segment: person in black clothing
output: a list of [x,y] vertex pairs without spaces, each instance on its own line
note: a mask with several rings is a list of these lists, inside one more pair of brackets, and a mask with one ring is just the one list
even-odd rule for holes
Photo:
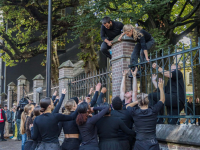
[[31,134],[31,138],[34,140],[37,140],[38,136],[41,136],[42,140],[42,141],[39,147],[38,146],[38,150],[60,150],[60,146],[58,140],[59,130],[58,123],[62,121],[72,120],[76,118],[77,114],[77,111],[76,111],[71,115],[67,115],[59,114],[58,112],[60,108],[66,92],[65,88],[62,92],[63,93],[61,98],[62,98],[52,113],[51,112],[53,109],[53,103],[51,99],[49,98],[45,98],[40,101],[41,112],[44,113],[41,115],[36,117],[33,124],[33,134]]
[[[193,115],[193,106],[192,97],[190,97],[187,103],[187,115]],[[193,119],[190,118],[190,123],[193,123]],[[188,119],[187,120],[188,122]]]
[[123,23],[111,20],[109,17],[105,17],[102,19],[101,32],[101,38],[103,41],[103,43],[101,45],[101,49],[100,49],[103,54],[107,57],[111,59],[112,57],[108,51],[108,49],[110,49],[112,45],[112,41],[117,35],[121,34],[121,32],[123,28]]
[[1,137],[0,141],[6,141],[8,140],[4,139],[4,130],[6,118],[4,110],[1,108],[1,103],[0,105],[0,131]]
[[[63,141],[61,148],[62,146],[62,150],[78,150],[79,148],[80,142],[79,137],[79,133],[80,135],[78,127],[76,123],[76,120],[72,120],[70,121],[65,121],[59,122],[59,134],[63,128],[63,130],[65,135],[64,143]],[[70,100],[68,100],[65,105],[65,110],[63,114],[68,115],[72,114],[76,110],[77,106],[76,102],[72,99]]]
[[[77,124],[81,135],[82,137],[82,142],[80,147],[79,150],[99,150],[98,146],[97,133],[96,122],[108,112],[109,108],[110,107],[96,107],[90,108],[89,104],[87,102],[83,102],[77,107],[78,115],[76,121]],[[101,111],[99,113],[90,117],[90,114],[95,110],[97,111]]]
[[[153,107],[149,107],[148,105],[149,103],[148,96],[144,96],[143,92],[141,95],[142,95],[140,99],[138,101],[137,98],[137,82],[135,83],[133,83],[133,90],[135,94],[134,93],[133,103],[131,103],[126,106],[128,108],[127,109],[132,116],[134,121],[136,136],[136,141],[133,150],[160,150],[158,142],[156,138],[156,124],[158,112],[161,110],[165,101],[165,96],[163,88],[164,82],[162,79],[159,79],[159,83],[158,84],[160,91],[160,101],[157,102]],[[132,73],[134,80],[133,82],[137,81],[136,78],[136,72]]]
[[[164,70],[155,63],[154,62],[152,66],[154,69],[158,68],[158,72],[159,72],[164,75],[164,76],[169,78],[169,79],[166,86],[165,87],[165,97],[166,101],[165,102],[165,106],[167,107],[167,111],[169,115],[174,115],[179,115],[183,108],[184,108],[185,100],[185,94],[184,85],[183,76],[180,70],[182,68],[178,65],[172,64],[171,67],[170,71],[168,71]],[[159,94],[159,89],[157,89],[157,91],[158,92],[150,93],[148,97],[150,102],[149,105],[152,106],[160,99]],[[176,124],[178,120],[178,118],[174,118],[172,119],[168,119],[168,123],[171,124]],[[156,75],[152,75],[152,81],[155,87],[156,88],[157,88]],[[160,111],[160,115],[163,115],[164,113],[164,109],[163,109]],[[163,123],[163,119],[160,118],[158,122],[158,123]],[[179,102],[179,113],[178,110],[178,104],[177,99]],[[172,107],[172,114],[171,113],[171,105]],[[171,90],[171,96],[170,93],[170,88]],[[171,97],[172,99],[172,104],[171,101]],[[178,82],[178,87],[177,85]],[[178,79],[177,77],[178,75]],[[171,83],[171,87],[170,85]],[[178,98],[179,96],[179,100]]]
[[149,62],[148,54],[148,50],[150,50],[152,46],[153,46],[155,42],[153,38],[150,33],[149,33],[143,29],[142,29],[138,27],[136,28],[129,24],[128,24],[123,27],[123,33],[119,38],[118,40],[120,41],[123,35],[124,36],[126,33],[126,36],[133,37],[133,38],[137,43],[134,48],[133,53],[132,52],[131,57],[130,64],[133,65],[138,63],[138,58],[140,55],[140,62],[144,62],[145,60]]
[[21,115],[23,111],[24,110],[19,107],[21,106],[18,106],[17,109],[16,117],[17,131],[17,139],[19,142],[22,138],[22,136],[20,132],[21,116]]
[[[116,117],[122,120],[129,129],[132,129],[133,125],[134,122],[132,117],[127,110],[122,110],[122,102],[120,98],[120,96],[119,98],[118,96],[113,99],[112,104],[114,110],[111,111],[111,116]],[[120,144],[123,148],[123,150],[128,150],[132,149],[132,145],[134,145],[135,138],[135,134],[130,136],[131,135],[129,135],[125,133],[121,130],[119,130],[118,133],[118,139]]]
[[[134,131],[128,128],[121,119],[111,116],[110,115],[110,110],[106,115],[99,120],[96,124],[97,129],[99,138],[99,146],[100,150],[124,150],[124,146],[123,148],[121,144],[120,144],[118,131],[121,130],[122,130],[122,132],[127,134],[129,135],[133,135],[135,134]],[[126,143],[129,144],[129,143],[130,142]]]

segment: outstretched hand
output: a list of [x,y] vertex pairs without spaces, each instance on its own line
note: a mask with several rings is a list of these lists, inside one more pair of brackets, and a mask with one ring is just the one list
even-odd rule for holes
[[62,89],[62,94],[66,94],[66,89]]
[[57,91],[56,90],[53,94],[53,96],[56,96],[57,95]]
[[107,91],[107,90],[104,86],[101,91],[101,93],[106,93]]
[[131,70],[131,72],[133,76],[133,77],[137,77],[136,76],[138,69],[136,66],[134,72]]
[[152,74],[152,78],[151,76],[152,81],[155,81],[157,79],[157,75],[156,74]]
[[128,72],[128,70],[123,70],[122,72],[123,76],[126,76]]
[[98,83],[96,86],[96,91],[99,91],[101,87],[101,83]]
[[93,92],[93,88],[90,88],[89,94],[91,95]]
[[160,90],[163,89],[164,84],[164,80],[161,79],[163,78],[159,78],[158,86]]
[[158,64],[154,63],[152,64],[152,68],[156,69],[157,65]]

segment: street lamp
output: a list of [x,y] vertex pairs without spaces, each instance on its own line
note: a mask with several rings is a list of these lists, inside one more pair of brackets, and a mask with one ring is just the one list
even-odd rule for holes
[[52,32],[51,33],[52,25],[52,0],[49,0],[48,13],[48,29],[47,44],[47,50],[46,65],[46,96],[49,97],[50,97],[51,93],[51,50]]

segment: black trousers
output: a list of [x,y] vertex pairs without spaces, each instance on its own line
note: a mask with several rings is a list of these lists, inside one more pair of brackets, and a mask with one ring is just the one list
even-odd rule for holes
[[136,140],[135,145],[133,149],[134,150],[160,150],[158,142],[156,139],[152,139],[148,140]]
[[62,147],[61,145],[62,150],[79,150],[80,142],[81,141],[77,138],[65,138],[63,144],[62,142]]
[[41,142],[41,143],[38,148],[37,150],[61,150],[59,143],[49,143]]
[[1,139],[4,139],[4,133],[5,121],[4,123],[0,123],[0,129]]
[[[167,108],[167,113],[170,115],[179,115],[184,106],[180,100],[179,101],[179,110],[178,112],[178,107],[177,94],[172,94],[172,104],[170,101],[170,94],[166,94],[165,92],[165,105]],[[157,92],[153,92],[155,93],[150,93],[148,96],[149,102],[149,106],[152,106],[156,104],[160,99],[160,95],[159,91],[157,95]],[[168,124],[176,124],[178,120],[178,118],[174,118],[172,119],[168,119]],[[165,108],[161,109],[160,114],[161,115],[165,114],[164,113],[164,109]],[[160,118],[158,123],[163,123],[163,119]],[[172,114],[171,111],[171,104],[172,106]]]
[[108,50],[111,49],[111,46],[108,46],[107,43],[103,42],[101,45],[100,51],[107,57],[111,59],[112,58]]
[[[141,44],[139,43],[137,43],[133,50],[132,54],[131,55],[130,64],[133,65],[138,63],[138,59],[140,56],[140,62],[144,62],[145,61],[145,57],[144,52],[145,51],[141,50]],[[149,40],[151,41],[146,42],[147,50],[150,50],[152,46],[153,46],[155,42],[153,38],[153,37]]]
[[128,150],[132,149],[130,145],[130,141],[128,140],[120,140],[119,142],[120,146],[124,149],[122,150]]

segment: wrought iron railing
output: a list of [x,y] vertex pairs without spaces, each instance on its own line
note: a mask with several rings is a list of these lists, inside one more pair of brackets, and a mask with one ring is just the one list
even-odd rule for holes
[[96,87],[97,83],[101,83],[102,85],[102,87],[106,87],[107,89],[106,97],[108,102],[110,102],[111,95],[112,89],[112,81],[111,76],[112,76],[110,68],[108,69],[104,69],[93,72],[92,72],[89,74],[82,74],[72,79],[68,79],[69,81],[69,88],[68,94],[69,92],[69,97],[67,98],[76,97],[83,98],[88,95],[89,92],[91,87],[93,87],[95,91],[95,85]]
[[[130,65],[130,67],[139,66],[139,72],[140,70],[141,74],[140,79],[138,79],[140,83],[140,92],[150,93],[154,92],[155,89],[151,80],[152,74],[154,74],[158,75],[157,79],[162,77],[166,84],[168,80],[164,75],[158,72],[158,68],[153,70],[152,65],[154,62],[159,65],[162,69],[163,70],[171,72],[171,66],[172,64],[176,64],[176,68],[180,65],[182,69],[181,70],[181,71],[183,75],[184,87],[184,91],[186,92],[180,94],[184,94],[185,97],[184,102],[184,106],[183,110],[180,110],[180,106],[179,87],[179,83],[177,79],[176,81],[177,87],[177,107],[172,106],[172,93],[173,93],[171,85],[171,80],[169,80],[170,88],[170,107],[164,107],[164,115],[159,114],[158,118],[163,118],[163,124],[166,120],[167,117],[168,119],[168,123],[169,123],[174,119],[176,119],[176,123],[179,124],[180,122],[187,123],[189,118],[200,118],[200,108],[199,99],[196,103],[196,99],[200,98],[200,86],[197,84],[200,84],[200,37],[199,39],[198,46],[196,47],[192,47],[192,43],[190,43],[189,48],[185,49],[183,43],[183,46],[180,50],[177,45],[177,47],[175,47],[175,51],[172,54],[172,50],[170,49],[169,48],[167,52],[163,50],[159,51],[160,52],[156,51],[155,54],[150,54],[150,62],[141,62],[137,64],[133,65]],[[192,101],[192,107],[188,107],[188,99],[190,96],[193,100]],[[179,110],[178,111],[177,114],[173,114],[172,112],[175,108]],[[176,71],[176,79],[178,78],[178,70],[177,68]],[[157,99],[159,96],[159,92],[157,89]],[[188,110],[193,113],[189,114],[188,115]],[[190,123],[192,123],[196,120],[194,120]],[[181,119],[181,118],[185,118],[186,119]]]

